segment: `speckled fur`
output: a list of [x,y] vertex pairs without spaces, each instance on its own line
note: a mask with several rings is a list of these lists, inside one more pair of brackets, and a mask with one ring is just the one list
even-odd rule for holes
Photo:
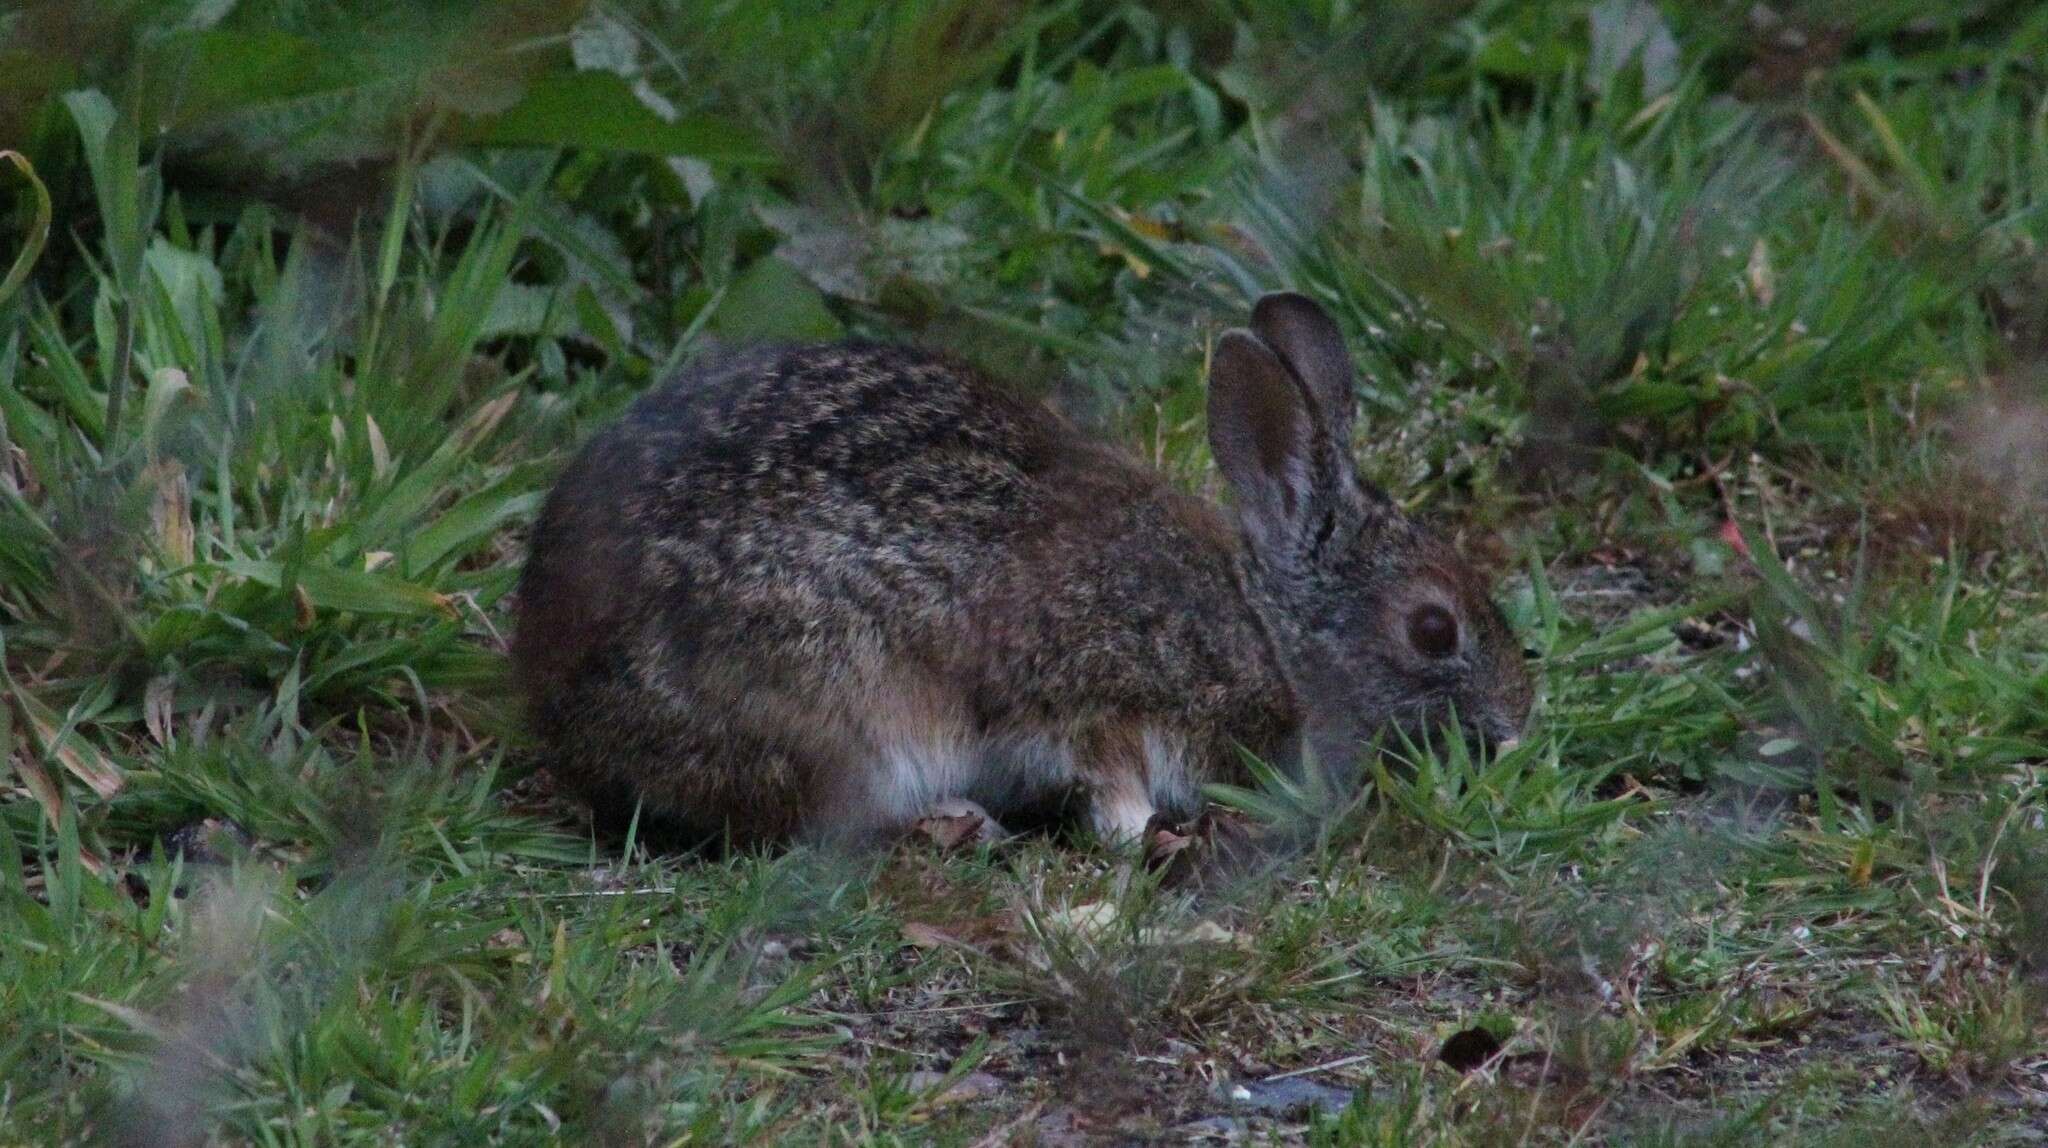
[[[1128,836],[1154,811],[1190,813],[1200,781],[1244,778],[1237,748],[1290,760],[1305,729],[1325,749],[1393,721],[1424,720],[1453,702],[1490,735],[1519,727],[1528,704],[1518,656],[1504,661],[1492,646],[1511,642],[1479,583],[1453,555],[1353,476],[1335,434],[1348,434],[1349,364],[1340,399],[1322,400],[1291,359],[1276,377],[1314,419],[1313,452],[1330,471],[1314,504],[1331,512],[1314,552],[1271,543],[1276,528],[1247,501],[1236,516],[1173,489],[1148,467],[954,362],[902,347],[847,344],[760,350],[692,371],[650,394],[587,446],[560,480],[537,526],[520,589],[515,664],[543,750],[556,775],[614,823],[644,802],[643,816],[739,842],[888,831],[943,797],[969,797],[1000,816],[1078,790],[1104,835]],[[1383,647],[1388,618],[1418,596],[1446,601],[1471,620],[1485,674],[1420,673]],[[1510,680],[1484,686],[1484,705],[1467,684],[1504,666]]]

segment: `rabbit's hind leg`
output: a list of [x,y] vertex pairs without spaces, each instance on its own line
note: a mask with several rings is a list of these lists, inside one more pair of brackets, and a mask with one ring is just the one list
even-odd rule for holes
[[854,768],[833,779],[817,804],[818,826],[825,836],[847,835],[879,843],[909,831],[920,819],[957,817],[971,813],[987,819],[989,836],[1005,836],[995,818],[973,800],[988,764],[983,745],[966,720],[962,703],[948,692],[931,686],[898,682],[870,694],[861,722],[864,746]]
[[1077,773],[1089,796],[1089,820],[1099,839],[1112,844],[1127,844],[1140,840],[1151,823],[1162,811],[1177,815],[1198,804],[1198,787],[1188,764],[1184,738],[1164,728],[1141,721],[1115,721],[1101,725],[1078,739]]

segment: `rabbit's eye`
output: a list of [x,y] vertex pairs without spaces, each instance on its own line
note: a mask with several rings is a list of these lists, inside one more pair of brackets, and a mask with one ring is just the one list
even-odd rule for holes
[[1458,624],[1449,610],[1437,605],[1423,605],[1410,613],[1407,620],[1407,637],[1412,647],[1426,656],[1437,658],[1447,657],[1455,653],[1458,647]]

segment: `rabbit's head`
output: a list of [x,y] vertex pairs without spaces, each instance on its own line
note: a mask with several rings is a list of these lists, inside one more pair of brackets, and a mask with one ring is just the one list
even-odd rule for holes
[[1299,294],[1274,294],[1258,301],[1250,330],[1226,331],[1214,349],[1209,384],[1209,435],[1214,457],[1233,494],[1244,541],[1247,589],[1263,616],[1304,710],[1307,740],[1320,756],[1350,754],[1363,739],[1397,730],[1419,741],[1435,734],[1454,716],[1467,735],[1497,745],[1519,737],[1534,696],[1521,645],[1491,599],[1486,581],[1444,541],[1411,520],[1386,494],[1358,478],[1349,447],[1355,402],[1352,366],[1338,327],[1317,305]]

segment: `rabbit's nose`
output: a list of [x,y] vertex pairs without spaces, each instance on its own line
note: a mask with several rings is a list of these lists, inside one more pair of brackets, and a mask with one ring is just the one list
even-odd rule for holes
[[1496,757],[1510,753],[1521,743],[1523,731],[1522,724],[1495,716],[1479,722],[1473,732],[1477,739],[1488,747]]

